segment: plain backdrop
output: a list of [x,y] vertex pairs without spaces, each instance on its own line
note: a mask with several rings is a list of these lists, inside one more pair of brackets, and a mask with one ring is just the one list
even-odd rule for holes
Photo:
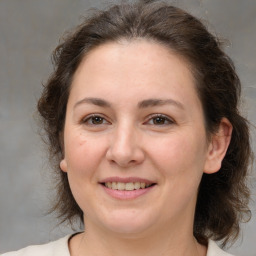
[[[80,23],[88,8],[94,7],[103,8],[107,6],[106,1],[86,0],[0,0],[0,208],[0,253],[5,251],[14,250],[32,244],[44,243],[74,231],[65,226],[58,226],[54,217],[45,215],[49,205],[49,200],[53,195],[51,183],[50,169],[44,151],[44,147],[37,133],[38,129],[35,119],[36,103],[42,88],[41,84],[46,81],[52,69],[50,55],[65,31]],[[176,5],[185,9],[205,21],[209,29],[220,37],[228,39],[225,51],[233,58],[243,85],[243,101],[241,107],[242,111],[252,123],[256,124],[256,0],[184,0],[182,1],[175,1]],[[253,217],[249,223],[242,225],[242,236],[235,244],[230,251],[237,255],[244,256],[256,256],[256,211],[255,202],[251,202]],[[251,184],[254,200],[256,199],[255,170],[252,175]],[[255,141],[256,135],[254,130],[253,140]]]

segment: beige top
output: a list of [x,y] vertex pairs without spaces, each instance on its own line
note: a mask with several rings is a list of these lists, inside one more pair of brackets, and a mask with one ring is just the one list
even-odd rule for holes
[[[37,245],[29,246],[20,250],[12,252],[2,254],[1,256],[70,256],[68,245],[68,242],[69,238],[73,235],[68,235],[58,240],[42,245]],[[210,240],[209,239],[208,247],[207,256],[231,256],[233,255],[227,253],[220,249],[214,241]]]

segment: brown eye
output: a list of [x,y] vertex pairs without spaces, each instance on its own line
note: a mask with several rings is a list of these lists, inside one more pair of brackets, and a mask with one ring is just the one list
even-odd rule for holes
[[157,117],[153,118],[153,123],[156,125],[161,125],[166,124],[166,120],[167,122],[166,118],[162,117]]
[[91,123],[93,124],[97,124],[95,125],[99,124],[102,124],[104,120],[103,118],[99,116],[96,116],[91,118]]
[[95,126],[100,125],[108,124],[108,121],[104,118],[98,115],[93,115],[89,116],[87,118],[83,119],[82,123],[88,125],[92,126],[95,125]]
[[147,123],[151,125],[162,126],[172,125],[175,122],[172,119],[164,115],[160,114],[154,114],[156,115],[152,115],[147,122]]

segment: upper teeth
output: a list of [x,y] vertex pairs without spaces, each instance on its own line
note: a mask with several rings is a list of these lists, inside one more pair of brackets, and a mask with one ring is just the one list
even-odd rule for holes
[[106,182],[105,185],[106,187],[116,190],[129,190],[127,191],[138,189],[142,189],[146,187],[148,187],[152,184],[148,184],[143,182],[131,182],[127,183],[117,182]]

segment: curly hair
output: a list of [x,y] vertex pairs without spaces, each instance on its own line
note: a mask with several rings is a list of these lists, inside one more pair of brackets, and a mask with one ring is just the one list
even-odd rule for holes
[[201,21],[184,11],[165,2],[140,1],[135,3],[123,3],[114,5],[103,11],[96,11],[88,17],[71,33],[66,36],[55,50],[53,54],[54,70],[44,87],[42,95],[38,103],[38,110],[42,119],[42,126],[45,132],[46,140],[49,146],[50,158],[53,163],[57,179],[56,187],[57,191],[56,201],[52,209],[58,213],[58,218],[64,221],[71,221],[78,217],[83,224],[83,213],[72,196],[66,173],[62,172],[59,167],[59,163],[63,156],[63,133],[67,103],[73,76],[82,59],[94,48],[107,42],[116,42],[122,39],[129,40],[135,40],[139,38],[150,40],[163,45],[186,59],[190,65],[196,81],[196,88],[203,107],[207,134],[213,134],[217,129],[222,118],[226,117],[233,126],[232,138],[220,170],[213,174],[203,174],[199,188],[194,223],[194,235],[200,243],[206,244],[207,239],[222,240],[223,244],[236,238],[240,232],[239,223],[244,220],[245,215],[250,218],[248,203],[250,194],[247,185],[247,175],[252,154],[250,145],[249,126],[248,121],[240,115],[238,108],[241,88],[241,84],[231,60],[223,51],[221,42],[207,30]]

